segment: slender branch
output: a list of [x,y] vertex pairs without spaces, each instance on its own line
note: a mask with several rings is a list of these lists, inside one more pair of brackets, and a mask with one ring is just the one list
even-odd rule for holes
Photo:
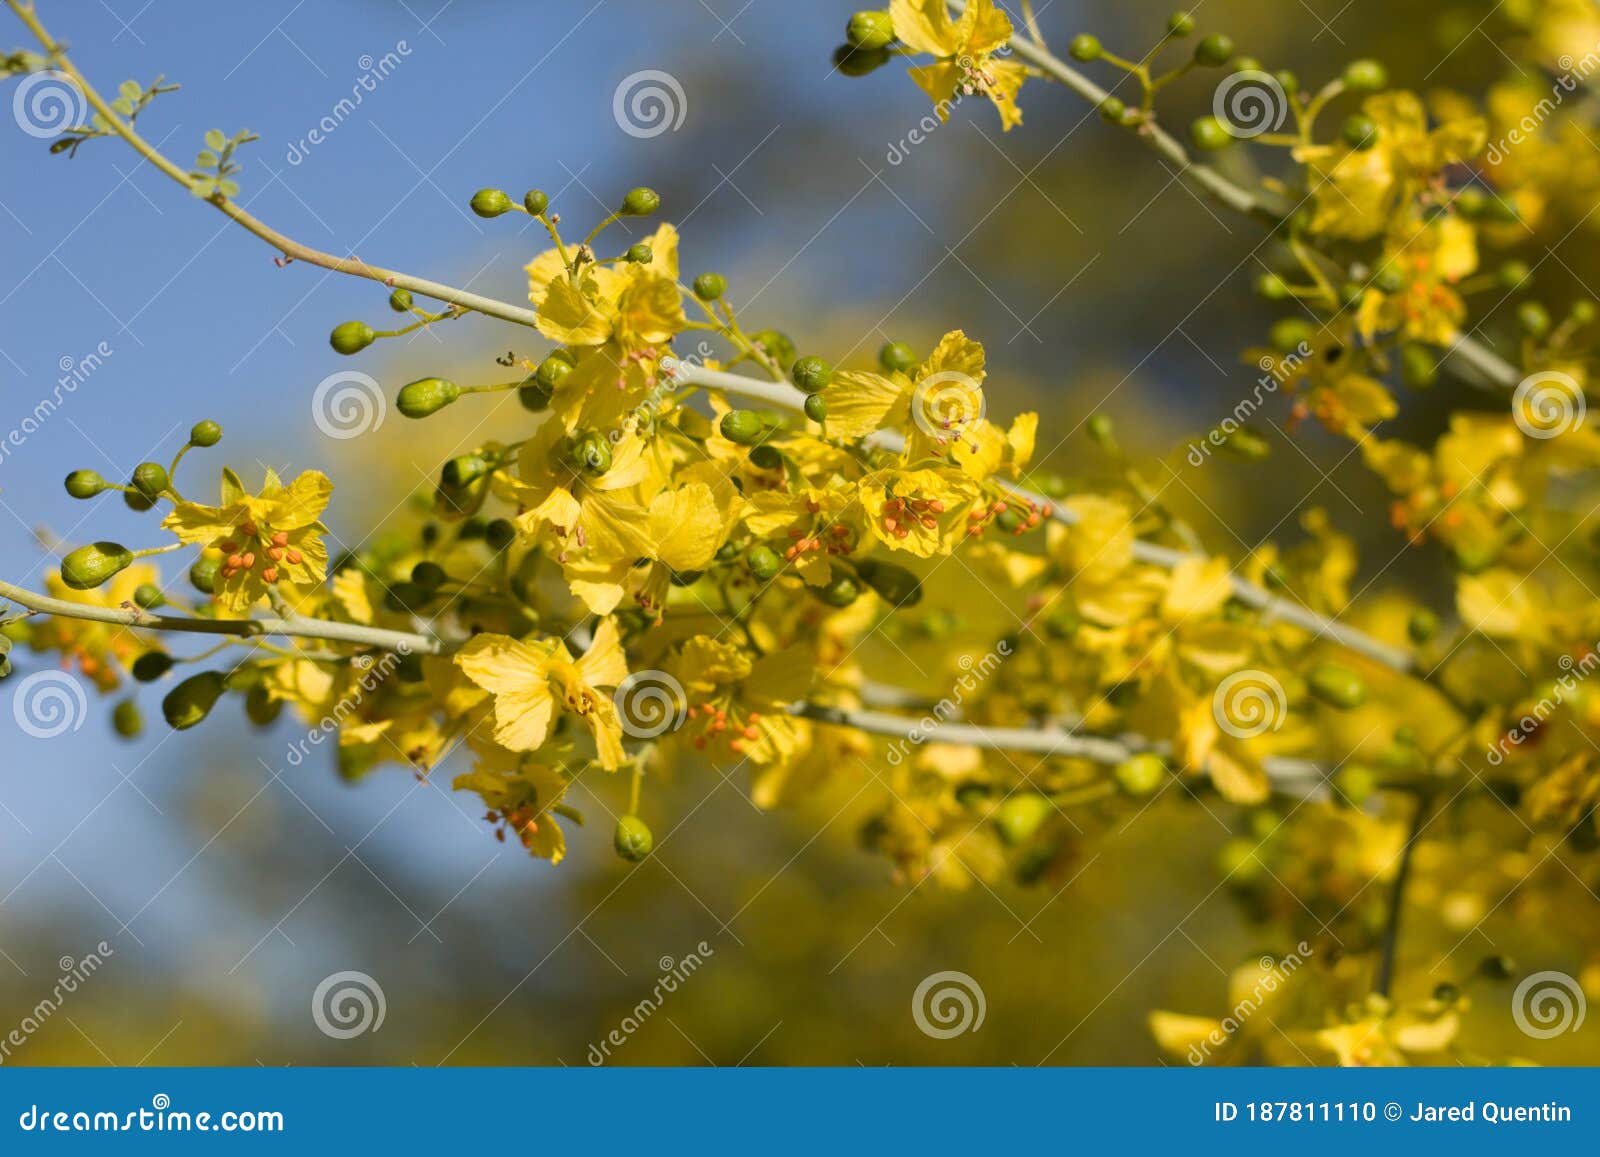
[[[1237,575],[1229,575],[1233,596],[1270,618],[1289,623],[1377,661],[1397,671],[1410,674],[1416,667],[1414,656],[1406,650],[1385,643],[1357,629],[1338,622],[1307,607],[1275,595]],[[763,381],[723,371],[712,371],[667,357],[661,361],[662,370],[678,382],[697,385],[801,413],[805,395],[788,383]],[[1133,549],[1135,559],[1167,569],[1204,556],[1136,539]],[[1070,526],[1077,522],[1076,513],[1030,490],[1002,481],[996,484],[1014,496],[1049,509],[1051,518]],[[879,431],[867,440],[871,446],[896,452],[903,448],[903,439],[895,432]]]
[[1434,800],[1427,794],[1418,799],[1411,826],[1401,853],[1398,869],[1391,889],[1384,932],[1382,936],[1380,957],[1373,985],[1374,994],[1385,997],[1390,995],[1394,977],[1405,892],[1412,864],[1414,850],[1426,825],[1434,813]]

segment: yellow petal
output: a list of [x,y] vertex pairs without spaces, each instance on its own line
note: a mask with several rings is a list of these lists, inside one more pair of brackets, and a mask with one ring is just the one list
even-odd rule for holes
[[917,52],[937,56],[951,55],[959,49],[955,24],[951,19],[944,0],[891,0],[889,11],[896,36],[905,44]]
[[576,665],[585,683],[592,687],[615,688],[628,678],[628,670],[615,619],[608,617],[599,626],[588,649]]

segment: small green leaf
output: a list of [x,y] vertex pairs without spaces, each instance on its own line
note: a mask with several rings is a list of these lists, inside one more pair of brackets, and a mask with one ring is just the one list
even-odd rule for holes
[[225,147],[227,139],[220,129],[210,129],[205,135],[205,143],[210,149],[219,151]]
[[217,185],[218,189],[224,196],[229,198],[236,197],[240,190],[238,183],[231,180],[223,180]]
[[191,189],[194,196],[204,198],[212,196],[216,190],[216,183],[213,178],[198,174],[192,174],[194,180]]
[[128,116],[133,112],[134,106],[134,101],[126,97],[118,97],[112,103],[111,107],[119,114],[123,116]]
[[218,160],[217,155],[209,150],[204,150],[197,155],[196,162],[197,167],[201,169],[210,169],[216,167]]
[[131,100],[135,100],[142,95],[142,89],[138,82],[130,79],[123,81],[119,87],[119,92],[122,96]]

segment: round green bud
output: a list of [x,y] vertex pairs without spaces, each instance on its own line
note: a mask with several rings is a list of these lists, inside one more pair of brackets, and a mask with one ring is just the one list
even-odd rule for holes
[[1295,95],[1300,90],[1300,80],[1296,73],[1286,69],[1277,71],[1272,75],[1285,94],[1291,96]]
[[1138,754],[1118,764],[1113,773],[1120,787],[1130,795],[1143,796],[1153,794],[1166,778],[1166,766],[1163,760],[1152,752]]
[[217,422],[210,420],[205,420],[196,424],[191,428],[189,439],[191,445],[200,448],[208,448],[214,446],[220,442],[223,433],[222,428]]
[[1343,281],[1338,288],[1339,301],[1342,307],[1349,308],[1357,306],[1365,292],[1365,286],[1353,281]]
[[1537,301],[1528,301],[1520,304],[1517,309],[1516,314],[1519,325],[1530,336],[1536,338],[1544,336],[1551,328],[1551,317],[1545,306]]
[[695,296],[703,301],[713,301],[722,297],[727,287],[726,279],[723,275],[716,273],[703,273],[695,278],[692,287]]
[[330,335],[330,344],[335,351],[342,355],[349,356],[357,353],[371,345],[377,336],[370,326],[358,319],[337,325]]
[[523,203],[524,207],[529,214],[537,217],[543,215],[549,207],[549,196],[542,190],[534,189],[526,192]]
[[437,563],[425,560],[416,564],[413,568],[411,574],[411,581],[424,589],[433,590],[443,585],[447,581],[448,576],[444,569]]
[[575,367],[570,355],[563,351],[555,351],[543,359],[535,371],[535,377],[538,383],[552,392]]
[[276,719],[283,709],[284,701],[272,695],[265,683],[258,683],[248,690],[245,697],[245,713],[250,722],[259,727],[269,726]]
[[1455,1004],[1460,999],[1461,993],[1460,989],[1457,985],[1450,982],[1441,982],[1433,989],[1433,999],[1442,1004],[1449,1005]]
[[783,458],[780,452],[770,444],[763,443],[752,448],[748,456],[752,465],[761,470],[779,470],[783,464]]
[[69,495],[76,499],[86,499],[94,497],[103,492],[108,484],[98,472],[91,470],[75,470],[65,478],[65,488]]
[[661,202],[659,195],[652,189],[645,187],[638,187],[628,192],[623,200],[620,212],[626,216],[646,216],[658,211]]
[[1014,508],[1009,507],[995,518],[995,522],[998,528],[1005,533],[1013,533],[1022,526],[1022,518]]
[[447,487],[458,489],[469,486],[490,474],[491,464],[483,454],[475,451],[448,459],[441,468],[441,481]]
[[854,604],[861,592],[860,585],[854,576],[837,570],[829,583],[815,591],[818,598],[829,607],[844,608]]
[[188,577],[191,584],[197,591],[209,595],[215,593],[217,580],[221,566],[220,560],[207,556],[199,559],[189,568]]
[[574,468],[592,477],[604,475],[612,467],[612,453],[607,438],[600,433],[591,431],[573,439],[567,458]]
[[636,243],[628,248],[624,255],[624,260],[636,264],[649,264],[653,259],[653,248],[647,243]]
[[803,410],[806,417],[812,421],[820,423],[826,420],[827,414],[827,402],[821,393],[807,395],[803,404]]
[[1381,62],[1369,58],[1354,61],[1348,64],[1343,75],[1343,80],[1347,89],[1353,92],[1375,92],[1387,86],[1388,80],[1386,68]]
[[1278,274],[1268,272],[1261,275],[1257,278],[1255,285],[1256,294],[1269,301],[1277,301],[1285,299],[1289,294],[1288,286]]
[[896,38],[890,14],[886,11],[876,10],[856,12],[849,20],[846,30],[846,40],[854,49],[872,51],[886,48]]
[[503,550],[510,546],[516,539],[516,529],[513,523],[506,519],[495,519],[488,524],[485,531],[485,542],[495,551]]
[[1358,807],[1365,803],[1379,787],[1378,775],[1374,769],[1363,764],[1351,763],[1342,768],[1335,777],[1335,787],[1339,795],[1352,806]]
[[1439,363],[1433,351],[1427,346],[1417,343],[1406,343],[1400,350],[1400,365],[1402,381],[1408,386],[1415,389],[1425,389],[1435,384],[1437,378]]
[[1377,124],[1369,117],[1361,115],[1352,115],[1346,119],[1341,129],[1341,138],[1346,145],[1355,150],[1362,151],[1370,149],[1377,143],[1379,132]]
[[1227,64],[1235,55],[1235,45],[1231,38],[1222,34],[1210,34],[1198,41],[1195,48],[1194,59],[1200,65],[1210,67],[1220,67]]
[[162,606],[166,601],[164,594],[159,587],[151,583],[141,583],[135,590],[132,597],[135,604],[142,609],[150,610]]
[[136,490],[131,489],[123,491],[123,501],[128,508],[136,512],[146,512],[154,507],[155,501]]
[[1593,322],[1600,313],[1600,307],[1590,298],[1581,298],[1573,303],[1569,312],[1569,318],[1575,325],[1584,326]]
[[808,356],[798,359],[792,366],[790,376],[795,385],[806,393],[816,393],[825,388],[832,379],[832,367],[820,357]]
[[414,307],[414,300],[411,292],[403,288],[396,288],[390,295],[388,299],[389,308],[397,313],[405,313],[411,311]]
[[132,484],[144,496],[151,499],[157,498],[170,485],[167,469],[158,463],[148,461],[138,465],[133,473]]
[[1415,643],[1423,643],[1429,641],[1436,635],[1440,625],[1439,618],[1433,611],[1426,609],[1420,609],[1410,616],[1408,622],[1408,634]]
[[502,190],[490,188],[483,188],[474,193],[469,203],[473,212],[482,218],[495,218],[513,209],[513,203],[508,195]]
[[792,365],[795,360],[797,352],[792,340],[785,334],[780,331],[768,329],[752,335],[751,340],[763,349],[769,357],[781,367],[786,368]]
[[897,608],[909,608],[920,602],[923,594],[920,581],[914,573],[898,564],[870,559],[860,561],[857,567],[858,576],[879,596]]
[[128,549],[115,542],[99,541],[76,549],[64,557],[60,566],[61,577],[68,587],[78,590],[87,590],[96,588],[132,563],[133,555]]
[[112,722],[114,730],[121,738],[136,738],[143,731],[143,720],[137,702],[132,698],[122,700],[115,705],[112,714]]
[[1035,834],[1055,809],[1050,800],[1042,795],[1030,792],[1013,794],[1000,804],[992,818],[1003,844],[1014,847],[1025,842]]
[[403,416],[413,419],[420,419],[437,412],[457,400],[461,392],[457,384],[445,379],[434,377],[416,380],[402,387],[397,397],[397,408]]
[[1109,448],[1115,444],[1115,425],[1110,415],[1098,412],[1089,417],[1085,425],[1086,433],[1094,443],[1104,449]]
[[653,849],[653,834],[648,826],[637,815],[625,815],[618,820],[613,835],[613,845],[617,855],[627,861],[637,863],[648,857]]
[[1236,56],[1229,63],[1230,71],[1234,73],[1250,71],[1255,72],[1263,71],[1263,67],[1260,61],[1256,58],[1248,56]]
[[897,342],[887,342],[879,349],[878,358],[880,366],[887,372],[909,373],[917,365],[918,357],[908,344]]
[[1513,959],[1505,955],[1492,955],[1480,961],[1477,971],[1484,977],[1491,980],[1506,980],[1516,971],[1516,965]]
[[1287,353],[1296,351],[1303,345],[1309,346],[1315,338],[1316,330],[1312,323],[1302,318],[1292,317],[1282,319],[1273,325],[1269,333],[1269,340],[1273,347],[1281,352]]
[[1345,711],[1360,707],[1366,701],[1368,689],[1364,679],[1356,672],[1340,664],[1328,662],[1316,665],[1306,674],[1307,685],[1312,694],[1329,705]]
[[761,439],[766,427],[760,416],[752,410],[731,410],[723,416],[720,423],[720,430],[723,437],[739,445],[753,445]]
[[1381,292],[1387,294],[1393,294],[1399,292],[1405,285],[1404,278],[1398,269],[1391,265],[1385,265],[1374,277],[1372,281],[1373,286]]
[[1089,62],[1099,58],[1102,53],[1102,46],[1100,42],[1095,36],[1088,34],[1078,34],[1069,42],[1068,53],[1072,58],[1081,62]]
[[225,689],[224,677],[219,671],[205,671],[184,680],[171,690],[162,701],[162,713],[168,724],[176,730],[185,730],[198,724],[208,715]]
[[1190,130],[1190,139],[1197,149],[1210,152],[1219,151],[1228,147],[1234,143],[1234,137],[1219,119],[1213,116],[1207,116],[1196,119],[1192,124]]
[[759,581],[766,582],[777,576],[782,568],[782,560],[778,553],[765,545],[756,545],[751,547],[745,556],[745,562],[753,577]]
[[552,391],[541,383],[535,375],[518,388],[518,401],[525,410],[536,413],[545,411],[551,403]]
[[1196,26],[1193,16],[1187,11],[1180,10],[1171,14],[1167,22],[1167,29],[1169,34],[1176,37],[1186,37],[1193,34]]
[[145,683],[152,682],[166,674],[175,665],[172,657],[164,651],[152,650],[142,654],[131,664],[131,672],[137,681]]
[[888,49],[869,50],[856,48],[848,44],[843,44],[836,49],[832,58],[835,69],[845,76],[852,78],[866,76],[889,62],[893,56]]
[[1098,106],[1098,112],[1101,118],[1108,123],[1116,125],[1122,123],[1126,112],[1126,107],[1123,101],[1113,96],[1106,96]]

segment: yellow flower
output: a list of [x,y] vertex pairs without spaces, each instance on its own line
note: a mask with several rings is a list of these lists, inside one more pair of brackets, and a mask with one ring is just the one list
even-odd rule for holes
[[537,308],[539,332],[551,340],[574,346],[601,346],[613,341],[624,353],[645,352],[669,340],[686,325],[677,278],[677,234],[671,225],[664,225],[645,243],[651,245],[654,259],[648,264],[584,265],[575,281],[557,249],[546,251],[525,267],[530,279],[530,299]]
[[951,19],[945,0],[892,0],[889,11],[897,37],[913,50],[939,58],[936,64],[911,68],[910,75],[933,101],[941,121],[948,119],[950,107],[964,97],[981,93],[994,102],[1005,132],[1022,121],[1022,113],[1015,100],[1026,75],[1026,68],[1018,62],[993,58],[1012,36],[1012,25],[1007,15],[990,0],[970,0],[958,20]]
[[1406,339],[1446,347],[1454,341],[1466,316],[1466,305],[1455,286],[1464,277],[1474,272],[1479,264],[1474,227],[1455,216],[1444,216],[1429,224],[1416,223],[1390,237],[1381,267],[1403,275],[1405,285],[1395,294],[1386,294],[1371,286],[1362,297],[1358,313],[1359,331],[1370,341],[1378,332],[1397,331]]
[[786,706],[807,695],[814,675],[813,656],[804,649],[790,649],[757,658],[737,646],[701,635],[687,640],[672,666],[689,703],[685,736],[698,729],[692,740],[697,749],[717,755],[724,751],[760,766],[787,761],[801,748],[805,725],[787,713]]
[[629,674],[614,619],[603,620],[587,652],[575,661],[562,640],[521,641],[502,635],[483,634],[471,639],[454,660],[472,681],[493,695],[494,739],[513,753],[537,751],[548,739],[558,712],[572,713],[593,736],[600,764],[612,771],[624,761],[621,726],[611,693]]
[[323,581],[327,568],[327,550],[320,537],[327,529],[317,520],[331,495],[332,483],[321,472],[305,471],[286,487],[269,469],[260,495],[249,495],[231,469],[223,470],[220,506],[209,506],[180,501],[161,524],[183,542],[217,549],[222,561],[215,594],[224,611],[236,614],[250,609],[277,584],[287,584],[292,598]]
[[921,558],[950,553],[969,531],[969,515],[976,515],[981,496],[977,485],[962,472],[947,467],[912,470],[883,469],[869,473],[860,480],[857,491],[864,513],[866,534],[892,550],[902,550]]
[[575,815],[562,802],[569,785],[565,776],[553,767],[529,761],[523,756],[492,744],[475,741],[470,744],[478,757],[473,770],[456,777],[452,785],[454,790],[476,791],[490,808],[489,818],[504,825],[496,833],[503,841],[507,828],[513,831],[531,855],[550,860],[552,866],[560,863],[566,853],[565,834],[555,820],[556,815]]

